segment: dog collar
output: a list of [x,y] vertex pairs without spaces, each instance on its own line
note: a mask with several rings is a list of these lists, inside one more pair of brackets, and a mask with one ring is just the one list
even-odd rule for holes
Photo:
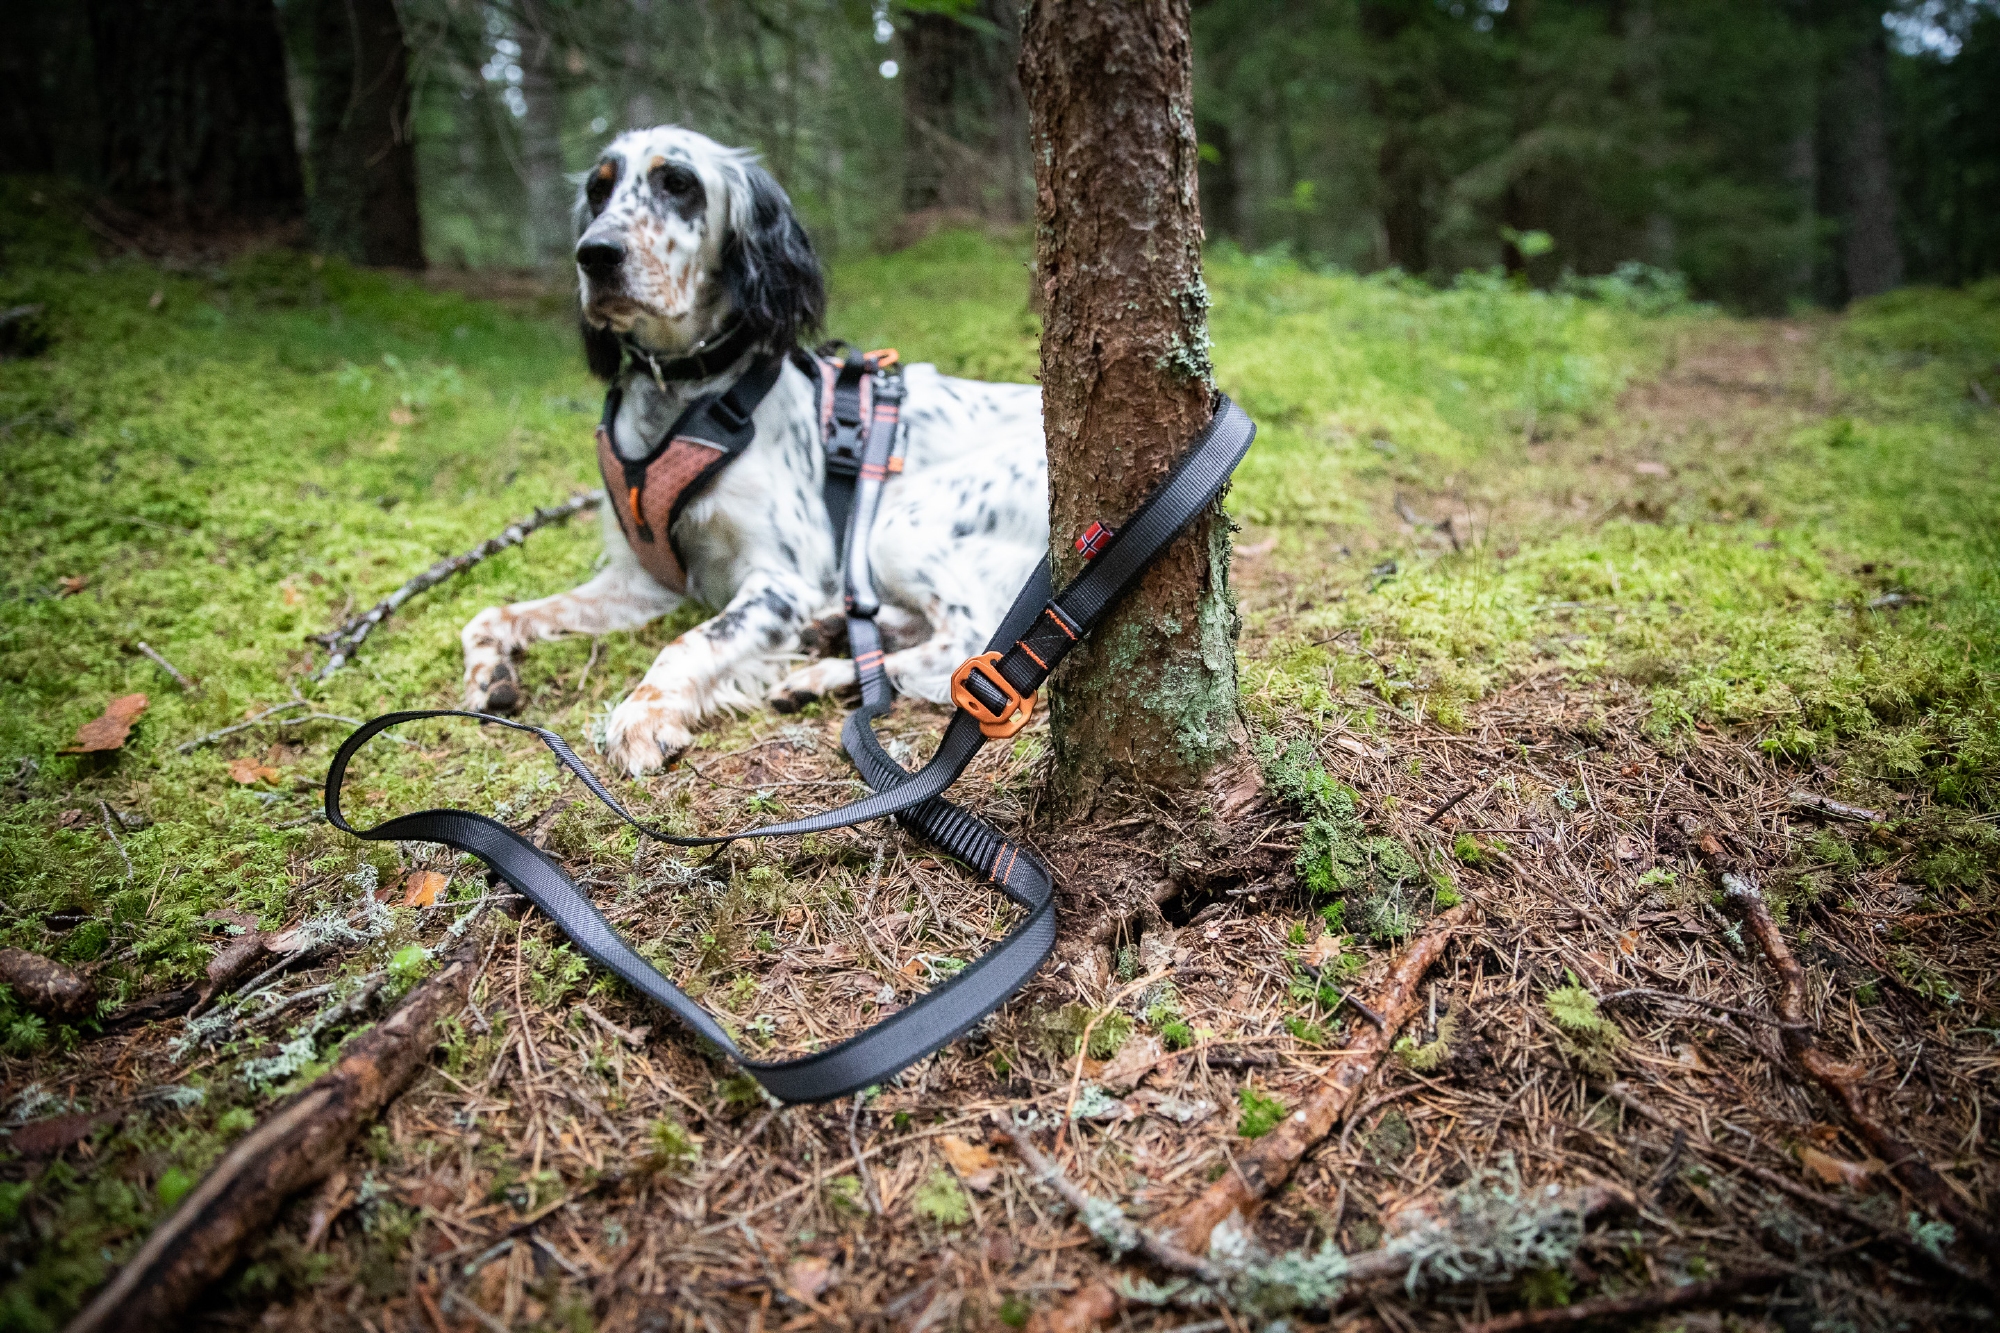
[[732,366],[756,341],[755,332],[745,321],[739,320],[722,333],[694,351],[676,357],[664,358],[638,345],[629,334],[621,335],[620,341],[628,363],[643,366],[656,384],[663,388],[669,381],[695,381],[711,378]]

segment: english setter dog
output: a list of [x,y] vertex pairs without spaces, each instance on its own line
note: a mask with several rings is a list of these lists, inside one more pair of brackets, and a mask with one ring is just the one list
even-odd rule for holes
[[[620,460],[644,459],[692,399],[724,390],[760,355],[787,352],[820,323],[826,301],[820,264],[786,194],[751,155],[676,126],[620,134],[586,178],[577,207],[581,328],[589,367],[621,391],[609,442]],[[791,360],[753,414],[754,441],[681,509],[670,537],[685,567],[687,595],[721,612],[670,642],[608,720],[605,737],[609,759],[634,778],[661,769],[686,749],[705,717],[765,700],[785,709],[856,683],[852,660],[834,657],[799,666],[802,630],[841,604],[841,544],[821,495],[826,465],[813,383]],[[981,648],[1048,547],[1047,467],[1038,387],[967,381],[916,363],[904,371],[904,470],[886,484],[869,546],[891,681],[900,693],[945,703],[953,668]],[[522,706],[517,656],[538,639],[635,629],[676,608],[683,596],[646,573],[608,503],[601,507],[608,565],[571,592],[482,610],[463,629],[465,704],[475,711],[511,712]],[[648,366],[737,338],[745,326],[756,335],[736,362],[710,378],[676,381],[648,373]]]

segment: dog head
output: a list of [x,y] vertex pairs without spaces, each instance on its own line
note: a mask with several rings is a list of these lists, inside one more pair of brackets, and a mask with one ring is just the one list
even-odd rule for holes
[[667,126],[625,132],[612,142],[585,178],[576,208],[581,236],[575,254],[579,278],[583,336],[592,371],[607,379],[618,373],[620,336],[668,356],[684,353],[737,320],[745,321],[768,351],[789,348],[817,327],[824,311],[824,283],[817,256],[784,191],[748,151],[728,149],[691,130]]

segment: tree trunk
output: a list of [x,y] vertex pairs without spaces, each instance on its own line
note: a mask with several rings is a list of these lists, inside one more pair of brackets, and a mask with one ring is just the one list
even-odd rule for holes
[[314,67],[310,150],[314,189],[309,211],[317,238],[326,249],[363,264],[418,269],[424,267],[406,43],[399,15],[392,0],[314,0],[311,16]]
[[[1116,527],[1168,471],[1214,414],[1197,196],[1188,0],[1035,0],[1026,19],[1021,64],[1037,189],[1037,277],[1045,298],[1041,366],[1050,473],[1052,556],[1058,588],[1081,567],[1074,541],[1094,520]],[[1237,620],[1227,580],[1230,524],[1217,506],[1173,543],[1122,605],[1061,668],[1050,685],[1057,804],[1073,816],[1089,810],[1104,787],[1185,791],[1241,746],[1234,654]]]
[[1835,88],[1838,99],[1840,169],[1845,219],[1841,245],[1847,299],[1867,298],[1901,285],[1903,270],[1896,229],[1895,190],[1887,133],[1887,55],[1885,38],[1879,23],[1869,23],[1856,40]]
[[1415,276],[1427,273],[1431,264],[1429,245],[1432,220],[1429,202],[1433,170],[1416,126],[1424,113],[1423,94],[1408,75],[1401,41],[1411,21],[1407,5],[1375,0],[1364,0],[1359,15],[1361,32],[1369,50],[1369,100],[1381,137],[1377,155],[1378,216],[1388,264]]
[[539,269],[563,266],[568,259],[573,240],[570,218],[570,192],[563,175],[561,135],[561,94],[557,72],[558,46],[541,3],[522,5],[523,22],[517,35],[521,45],[522,92],[527,110],[520,120],[522,165],[528,200],[524,239],[530,265]]
[[102,127],[102,183],[109,196],[162,222],[207,229],[266,225],[299,217],[304,209],[303,184],[286,87],[284,54],[272,0],[90,0],[89,23]]
[[1015,0],[984,0],[968,19],[941,13],[913,12],[903,36],[906,144],[903,206],[905,213],[942,208],[960,209],[1011,222],[1025,217],[1026,113],[1017,76],[1020,19]]

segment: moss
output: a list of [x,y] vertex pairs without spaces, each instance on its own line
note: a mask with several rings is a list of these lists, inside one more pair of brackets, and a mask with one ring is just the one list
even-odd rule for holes
[[1239,1136],[1250,1139],[1261,1137],[1275,1128],[1285,1117],[1288,1109],[1284,1103],[1254,1087],[1246,1085],[1237,1092],[1240,1112],[1237,1128]]
[[972,1211],[968,1199],[956,1178],[949,1169],[940,1167],[932,1172],[917,1188],[913,1197],[913,1208],[919,1216],[940,1226],[964,1226],[972,1220]]

